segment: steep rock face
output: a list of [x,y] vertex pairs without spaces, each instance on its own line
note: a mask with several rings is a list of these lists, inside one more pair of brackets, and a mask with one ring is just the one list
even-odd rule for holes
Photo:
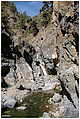
[[[79,83],[78,84],[79,79],[77,77],[77,82],[74,75],[76,72],[79,73],[78,68],[79,68],[78,65],[79,60],[78,59],[78,55],[79,51],[78,49],[79,45],[77,44],[79,44],[78,31],[79,28],[78,23],[79,25],[78,18],[79,18],[78,15],[79,11],[78,11],[79,9],[78,2],[57,2],[59,3],[54,4],[54,8],[58,13],[59,16],[60,14],[62,18],[61,19],[58,23],[60,24],[61,31],[63,35],[62,48],[60,50],[60,74],[61,78],[60,76],[61,86],[63,91],[63,95],[65,95],[64,98],[64,117],[78,117],[79,115],[78,108],[79,108],[78,104],[79,105],[78,99],[79,93],[78,87]],[[62,11],[61,10],[62,6],[65,6]],[[73,111],[68,111],[69,109]],[[74,34],[76,34],[76,38],[75,36]],[[63,10],[64,14],[62,12]],[[77,83],[77,88],[76,86]],[[55,8],[56,6],[56,10]],[[77,45],[77,49],[76,47]],[[54,19],[54,16],[53,17]],[[60,16],[59,17],[60,19]]]
[[[17,84],[19,84],[20,86],[21,82],[24,86],[26,84],[26,80],[31,80],[29,81],[33,80],[33,76],[31,66],[30,68],[29,64],[26,63],[24,59],[25,58],[20,58],[20,60],[16,62],[19,62],[17,63],[16,64],[16,69],[17,67],[16,72],[16,78],[19,80],[16,80]],[[20,85],[19,83],[20,81]]]
[[[71,67],[70,68],[66,70],[61,73],[60,79],[62,90],[62,94],[64,98],[64,117],[78,117],[79,115],[79,105],[78,107],[79,103],[79,92],[78,87],[79,83],[79,79],[77,77],[77,81],[74,74],[74,72],[78,71],[76,72],[78,73],[79,72],[78,69],[79,68],[75,65],[71,65],[73,66]],[[69,109],[73,111],[68,112]]]

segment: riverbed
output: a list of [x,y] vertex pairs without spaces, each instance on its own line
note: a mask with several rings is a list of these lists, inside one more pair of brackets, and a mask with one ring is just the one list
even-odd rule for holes
[[[51,108],[51,104],[48,103],[48,101],[53,95],[54,94],[52,90],[51,92],[34,92],[29,95],[30,96],[25,97],[25,98],[22,103],[19,104],[19,102],[17,106],[14,107],[16,108],[11,109],[6,109],[6,110],[2,112],[2,117],[6,117],[10,118],[8,117],[13,118],[38,118],[42,117],[44,112],[49,112],[50,108]],[[17,109],[17,107],[19,107],[22,106],[26,108],[23,110],[19,109],[21,110]]]

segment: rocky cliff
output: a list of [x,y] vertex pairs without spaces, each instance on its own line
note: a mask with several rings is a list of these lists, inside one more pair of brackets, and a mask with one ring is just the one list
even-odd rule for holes
[[[25,28],[20,28],[16,27],[19,22],[19,17],[20,17],[18,12],[16,12],[16,8],[12,3],[8,2],[2,2],[2,7],[1,5],[2,11],[2,18],[1,47],[1,61],[2,89],[2,110],[6,107],[11,108],[13,108],[17,102],[22,102],[24,98],[25,97],[32,92],[37,91],[50,91],[54,92],[53,96],[48,100],[48,102],[51,106],[47,113],[46,111],[43,115],[46,119],[46,116],[51,117],[70,117],[74,118],[79,117],[79,2],[75,1],[76,2],[70,2],[66,1],[68,2],[53,2],[53,10],[51,20],[47,25],[46,27],[38,28],[37,29],[36,35],[32,34],[26,34],[26,28],[31,28],[29,23],[26,20],[26,24],[22,24],[24,25]],[[6,14],[5,13],[4,15],[5,11],[7,11]]]

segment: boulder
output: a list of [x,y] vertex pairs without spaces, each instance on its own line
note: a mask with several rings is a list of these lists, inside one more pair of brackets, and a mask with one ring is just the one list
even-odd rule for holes
[[24,83],[25,85],[25,81],[28,80],[33,81],[33,77],[32,70],[28,63],[26,62],[24,58],[21,57],[19,61],[18,60],[16,65],[17,69],[16,70],[17,82]]
[[55,103],[59,103],[60,102],[62,97],[61,96],[59,93],[55,93],[53,97],[52,96],[52,101]]
[[8,73],[6,77],[4,77],[5,82],[10,86],[11,86],[15,85],[15,72],[13,68],[14,67],[10,68],[10,72]]
[[15,104],[16,104],[16,100],[12,97],[4,95],[6,96],[2,97],[2,102],[3,106],[1,107],[6,108],[6,107],[9,108],[14,108]]
[[43,114],[43,118],[51,118],[49,115],[49,113],[45,112]]

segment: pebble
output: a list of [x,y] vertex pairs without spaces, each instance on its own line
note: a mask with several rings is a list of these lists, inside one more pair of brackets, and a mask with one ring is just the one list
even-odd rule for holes
[[24,110],[28,107],[21,106],[16,108],[18,110]]
[[22,98],[20,101],[21,102],[23,102]]

